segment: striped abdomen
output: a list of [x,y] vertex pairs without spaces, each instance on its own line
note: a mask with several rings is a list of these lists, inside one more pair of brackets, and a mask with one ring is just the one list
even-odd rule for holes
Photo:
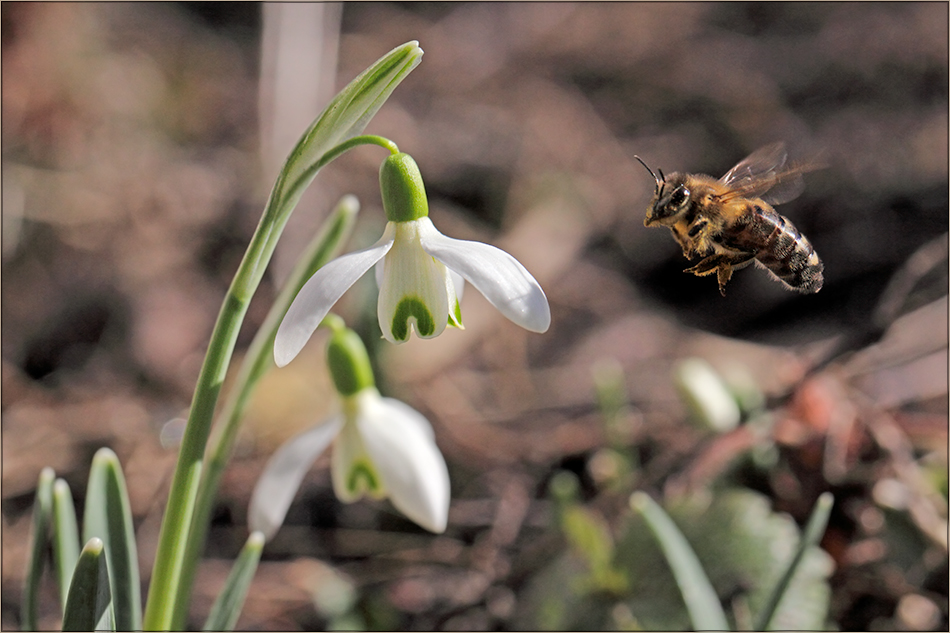
[[763,202],[755,201],[744,216],[746,222],[738,223],[723,233],[723,241],[740,250],[755,253],[756,260],[783,282],[791,288],[806,293],[817,293],[823,285],[823,264],[809,241],[790,221]]

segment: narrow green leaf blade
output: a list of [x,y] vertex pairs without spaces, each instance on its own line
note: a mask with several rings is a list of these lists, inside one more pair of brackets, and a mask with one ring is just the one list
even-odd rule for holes
[[637,492],[631,496],[630,504],[633,509],[641,513],[663,552],[683,597],[693,626],[697,630],[729,630],[728,623],[716,593],[696,555],[679,529],[662,508],[645,493]]
[[767,630],[785,594],[809,547],[817,546],[821,539],[827,526],[833,504],[833,495],[829,492],[824,492],[817,500],[801,538],[798,546],[786,570],[770,595],[766,605],[757,617],[755,630]]
[[59,583],[61,598],[61,607],[65,609],[69,586],[80,552],[80,540],[75,508],[70,488],[67,482],[62,479],[56,479],[53,488],[53,524],[52,531],[54,559]]
[[114,623],[117,630],[140,630],[142,626],[142,606],[136,544],[128,495],[124,478],[118,458],[112,450],[105,448],[98,450],[93,460],[88,483],[84,520],[83,539],[99,538],[103,541],[112,581],[111,591],[114,602]]
[[[343,245],[352,235],[360,207],[358,199],[352,195],[344,195],[339,200],[296,263],[251,344],[243,362],[233,397],[230,393],[225,411],[239,420],[259,379],[274,366],[273,347],[278,327],[297,294],[314,273],[339,254]],[[233,436],[237,432],[237,421],[229,421],[228,428]],[[228,455],[234,438],[228,437],[223,447]],[[212,454],[218,455],[219,450],[213,450]]]
[[107,609],[111,600],[110,583],[104,545],[101,539],[91,538],[80,554],[72,577],[63,620],[63,631],[93,631]]
[[249,588],[259,562],[265,540],[264,536],[261,532],[255,531],[250,536],[234,564],[222,590],[215,602],[204,626],[204,631],[233,630],[241,612]]
[[336,95],[306,131],[289,156],[275,185],[273,194],[285,204],[293,205],[316,172],[311,169],[328,151],[343,142],[360,134],[399,84],[421,61],[423,52],[416,41],[410,41],[390,51],[361,73]]
[[21,626],[23,631],[32,631],[37,629],[38,607],[38,587],[42,572],[44,557],[49,538],[49,529],[52,515],[53,495],[53,488],[55,477],[53,469],[46,467],[41,471],[38,481],[36,495],[33,508],[32,527],[32,544],[23,593],[21,613]]

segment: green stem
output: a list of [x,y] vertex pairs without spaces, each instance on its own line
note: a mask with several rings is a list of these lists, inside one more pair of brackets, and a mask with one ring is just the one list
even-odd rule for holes
[[[202,466],[202,459],[216,402],[237,336],[251,296],[256,288],[260,276],[251,276],[253,284],[232,284],[218,317],[197,384],[188,421],[185,430],[162,524],[143,625],[146,630],[166,630],[171,627],[174,599],[184,559],[185,539],[191,522]],[[242,262],[240,272],[257,265],[256,249],[251,249]],[[235,282],[248,277],[239,273],[235,278]]]
[[375,135],[360,135],[352,138],[336,146],[325,154],[319,160],[309,167],[295,180],[290,189],[288,195],[296,195],[313,177],[315,173],[344,153],[357,146],[367,144],[375,144],[389,150],[391,155],[399,154],[399,150],[396,144],[391,140]]
[[273,366],[273,345],[277,329],[290,304],[309,277],[338,253],[340,247],[352,232],[358,207],[355,197],[347,196],[342,199],[299,261],[248,349],[233,388],[230,392],[220,415],[222,423],[217,426],[211,438],[206,457],[207,465],[199,485],[196,507],[187,542],[172,624],[177,630],[184,627],[198,560],[203,548],[217,492],[224,469],[231,456],[245,408],[259,379]]
[[287,165],[278,177],[265,210],[232,282],[219,313],[199,376],[173,476],[166,510],[162,523],[143,623],[145,630],[170,630],[175,620],[176,604],[188,539],[198,494],[205,450],[210,434],[214,411],[243,319],[283,230],[302,192],[320,168],[345,151],[361,144],[372,143],[381,145],[392,151],[393,142],[370,135],[354,137],[329,150],[286,189]]

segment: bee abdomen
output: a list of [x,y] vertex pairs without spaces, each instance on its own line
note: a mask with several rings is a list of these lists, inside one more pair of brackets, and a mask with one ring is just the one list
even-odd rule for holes
[[756,260],[781,281],[791,288],[804,293],[815,293],[821,289],[823,282],[823,265],[810,241],[786,218],[770,208],[756,204],[752,221],[744,227],[739,236],[739,240],[759,247],[756,252]]

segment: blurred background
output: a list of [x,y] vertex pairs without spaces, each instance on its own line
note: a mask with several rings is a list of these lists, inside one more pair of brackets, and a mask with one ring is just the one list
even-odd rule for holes
[[[2,627],[17,628],[33,495],[43,465],[67,480],[81,509],[91,456],[102,445],[116,450],[128,479],[145,588],[175,455],[174,435],[187,409],[213,321],[285,155],[332,94],[389,49],[417,38],[426,55],[368,127],[415,157],[425,177],[433,223],[448,236],[490,242],[514,254],[540,281],[552,305],[553,324],[544,336],[511,325],[471,288],[462,301],[466,329],[396,347],[378,344],[374,281],[364,278],[337,307],[373,350],[381,390],[414,406],[432,421],[452,477],[452,505],[445,535],[426,534],[381,501],[341,505],[332,494],[325,457],[309,474],[281,532],[267,545],[238,629],[294,630],[321,627],[499,630],[689,626],[638,611],[635,567],[621,553],[635,545],[627,499],[635,489],[670,503],[693,493],[753,492],[771,519],[803,524],[820,492],[835,494],[820,583],[823,625],[844,630],[947,629],[948,237],[948,7],[942,3],[371,3],[310,4],[192,3],[2,3]],[[807,174],[804,195],[778,208],[811,240],[825,264],[825,285],[817,296],[789,292],[756,267],[737,272],[722,298],[713,279],[682,274],[688,263],[667,231],[642,227],[654,182],[633,155],[657,169],[721,175],[753,150],[785,140],[791,160],[819,160],[828,168]],[[294,363],[266,377],[249,412],[238,451],[225,476],[193,605],[193,626],[200,626],[244,539],[249,492],[272,450],[335,408],[317,336]],[[245,322],[235,360],[248,344],[295,259],[339,196],[355,192],[364,206],[350,250],[375,242],[384,224],[377,182],[381,150],[364,148],[346,155],[322,171],[294,214]],[[723,384],[740,408],[721,424],[702,415],[695,399]],[[627,575],[627,586],[598,577],[591,541],[618,553],[610,569]],[[716,588],[735,613],[751,580],[739,572]],[[58,627],[55,584],[44,584],[41,626]],[[566,505],[583,511],[587,540],[564,520]],[[737,532],[708,521],[715,541]],[[693,384],[691,366],[712,379]]]

